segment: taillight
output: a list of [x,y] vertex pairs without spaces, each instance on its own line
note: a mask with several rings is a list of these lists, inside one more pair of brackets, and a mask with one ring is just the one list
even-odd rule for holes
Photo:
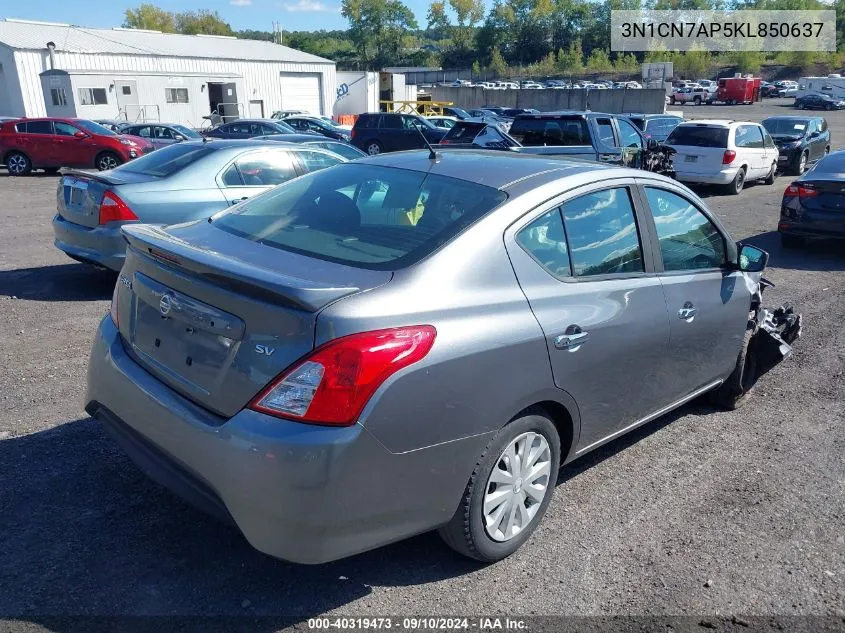
[[784,193],[784,197],[793,197],[806,198],[818,196],[818,190],[804,185],[793,183],[787,187]]
[[736,156],[736,152],[732,150],[726,150],[723,155],[722,164],[727,165],[732,163]]
[[99,210],[99,224],[104,224],[114,221],[129,221],[138,220],[137,216],[132,211],[117,195],[107,190],[104,194]]
[[350,426],[355,423],[362,410],[373,394],[391,375],[425,357],[434,343],[437,331],[432,326],[422,325],[360,333],[336,339],[318,348],[268,385],[249,405],[252,409],[275,416],[303,422],[336,426]]
[[353,128],[350,132],[350,139],[354,139],[356,138],[357,132],[355,128]]
[[120,292],[121,281],[119,277],[115,284],[115,289],[114,287],[110,308],[110,316],[112,320],[116,327],[119,327],[119,316],[118,311]]

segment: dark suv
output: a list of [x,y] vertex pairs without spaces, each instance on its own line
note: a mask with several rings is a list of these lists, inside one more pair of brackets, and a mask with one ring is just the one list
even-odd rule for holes
[[431,144],[438,144],[448,131],[442,128],[438,128],[422,117],[410,114],[390,113],[366,113],[359,115],[352,130],[351,143],[371,155],[376,155],[383,152],[425,148],[424,138]]
[[831,136],[827,122],[823,117],[803,116],[774,116],[763,120],[761,124],[767,130],[779,149],[778,170],[797,175],[803,174],[807,166],[820,160],[830,152]]

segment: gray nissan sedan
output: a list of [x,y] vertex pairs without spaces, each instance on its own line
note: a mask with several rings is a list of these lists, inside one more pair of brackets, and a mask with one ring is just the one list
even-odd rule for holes
[[436,528],[456,551],[488,563],[508,556],[526,541],[542,519],[551,498],[560,466],[710,390],[727,407],[740,404],[749,309],[767,254],[749,245],[738,246],[695,194],[673,180],[651,173],[594,164],[476,150],[445,150],[431,157],[428,151],[397,153],[346,163],[297,178],[207,219],[170,226],[126,225],[127,257],[92,349],[85,406],[147,474],[198,505],[233,522],[257,550],[301,564],[331,561]]

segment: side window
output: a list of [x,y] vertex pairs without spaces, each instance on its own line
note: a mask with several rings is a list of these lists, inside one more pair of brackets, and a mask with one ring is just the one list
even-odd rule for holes
[[132,134],[145,138],[151,138],[151,126],[145,126],[138,128],[132,128]]
[[385,116],[381,117],[382,121],[382,128],[391,129],[402,129],[403,125],[401,118],[395,115],[393,116]]
[[289,154],[283,151],[278,152],[268,151],[257,153],[252,153],[237,159],[235,163],[242,177],[245,186],[269,186],[276,185],[296,177],[292,161]]
[[244,184],[236,165],[233,163],[225,170],[221,177],[221,180],[224,186],[229,187],[238,187]]
[[563,218],[570,251],[573,274],[577,277],[622,273],[640,272],[644,270],[642,252],[630,194],[627,188],[621,187],[586,194],[565,203],[562,207]]
[[628,148],[642,148],[642,140],[639,134],[632,124],[625,120],[621,119],[617,119],[620,135],[621,146]]
[[33,121],[28,121],[27,124],[26,132],[30,134],[45,134],[49,135],[53,134],[53,126],[51,121],[37,120]]
[[726,262],[726,250],[724,238],[708,218],[686,199],[674,193],[661,189],[646,187],[645,191],[654,218],[665,271],[680,271],[718,268]]
[[611,146],[616,146],[612,125],[610,119],[596,119],[596,124],[598,131],[598,135],[603,144]]
[[[762,147],[762,138],[756,138],[761,136],[755,126],[742,125],[736,128],[735,135],[735,145],[739,148],[747,148]],[[759,145],[755,144],[759,139]]]
[[341,160],[332,155],[319,152],[304,150],[297,152],[305,171],[309,172],[316,171],[339,164]]
[[419,124],[416,118],[411,116],[407,116],[403,115],[402,117],[402,125],[405,130],[413,130],[417,128]]
[[54,122],[55,134],[63,136],[73,136],[80,130],[72,125],[63,122],[57,121]]
[[258,127],[259,133],[263,135],[273,135],[278,134],[281,132],[274,127],[268,126],[270,125],[260,124]]
[[166,139],[173,140],[173,134],[170,128],[158,126],[155,126],[155,134],[156,138],[161,138]]
[[534,260],[551,274],[559,278],[571,276],[569,257],[565,234],[559,206],[548,212],[525,227],[517,234],[516,239],[520,245]]
[[764,144],[766,148],[773,149],[777,149],[776,145],[771,137],[767,131],[764,128],[762,131],[764,139]]

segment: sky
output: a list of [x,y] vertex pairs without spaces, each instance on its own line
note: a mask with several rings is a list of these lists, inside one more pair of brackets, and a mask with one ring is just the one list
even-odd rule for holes
[[[204,8],[217,11],[235,30],[250,29],[271,31],[273,21],[281,22],[283,30],[345,29],[349,25],[340,14],[340,0],[146,0],[168,11],[174,12]],[[28,0],[14,3],[1,0],[0,5],[0,17],[57,22],[97,28],[109,28],[122,25],[125,10],[142,4],[145,0],[77,0],[72,2],[63,2],[56,0]],[[421,26],[425,25],[429,0],[403,0],[414,11]]]

